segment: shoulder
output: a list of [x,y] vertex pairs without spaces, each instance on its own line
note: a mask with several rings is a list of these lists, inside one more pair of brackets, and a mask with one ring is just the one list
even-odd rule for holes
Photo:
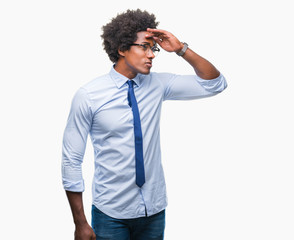
[[166,72],[152,72],[148,75],[150,75],[150,78],[155,79],[163,80],[171,78],[174,76],[175,76],[175,74]]
[[106,75],[99,76],[83,85],[75,92],[73,99],[73,103],[74,105],[78,105],[82,103],[86,103],[90,104],[92,101],[93,96],[97,95],[98,93],[98,96],[100,92],[103,92],[103,88],[105,87],[105,84],[110,84],[108,83],[112,81],[111,80],[108,74],[104,74]]
[[165,72],[153,72],[149,74],[150,82],[154,83],[152,84],[157,84],[162,86],[163,87],[164,87],[172,81],[174,80],[177,75],[173,73]]
[[105,93],[103,92],[108,92],[115,87],[115,84],[113,80],[110,76],[109,74],[104,74],[106,75],[99,76],[93,79],[82,86],[79,91],[84,91],[88,96],[91,100],[95,99],[98,97],[103,95]]
[[174,78],[175,74],[171,73],[163,72],[152,72],[147,75],[141,75],[141,77],[140,77],[143,81],[144,82],[149,82],[153,84],[157,84],[171,79]]
[[90,93],[90,92],[98,90],[102,88],[102,87],[111,83],[111,78],[108,73],[104,75],[100,76],[93,79],[82,86],[81,88],[85,89],[86,91]]

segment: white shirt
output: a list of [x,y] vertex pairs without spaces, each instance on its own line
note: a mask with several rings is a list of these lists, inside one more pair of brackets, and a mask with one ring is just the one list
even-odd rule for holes
[[139,74],[134,78],[134,90],[140,113],[143,141],[143,147],[145,174],[146,183],[140,189],[135,182],[135,153],[134,140],[133,117],[132,109],[128,104],[127,95],[128,91],[127,78],[119,73],[112,67],[110,73],[95,79],[85,85],[78,90],[73,99],[71,108],[64,134],[63,145],[62,170],[63,182],[65,190],[77,192],[84,192],[84,183],[82,175],[82,165],[88,134],[90,134],[94,150],[95,171],[93,182],[93,204],[100,210],[111,217],[123,219],[154,215],[167,207],[167,201],[165,180],[161,161],[160,138],[160,118],[162,102],[166,100],[185,100],[201,98],[212,96],[224,90],[228,84],[222,74],[217,79],[207,80],[202,79],[195,75],[178,75],[167,73],[151,73],[147,75]]

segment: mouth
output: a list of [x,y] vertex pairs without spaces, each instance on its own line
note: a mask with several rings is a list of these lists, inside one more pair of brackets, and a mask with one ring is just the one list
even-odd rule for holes
[[152,62],[146,62],[145,65],[149,68],[153,67],[152,66]]

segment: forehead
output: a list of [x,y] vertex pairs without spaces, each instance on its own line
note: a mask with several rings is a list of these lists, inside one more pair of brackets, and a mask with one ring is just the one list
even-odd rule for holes
[[154,38],[148,37],[150,38],[146,38],[146,34],[148,34],[148,32],[146,31],[142,31],[137,33],[137,38],[136,43],[149,43],[150,45],[154,45],[155,43],[153,39]]

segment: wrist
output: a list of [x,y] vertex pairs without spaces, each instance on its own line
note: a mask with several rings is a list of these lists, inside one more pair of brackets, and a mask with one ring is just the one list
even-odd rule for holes
[[177,52],[175,53],[179,56],[183,56],[185,53],[188,47],[188,44],[184,42],[180,43],[182,44],[182,48]]
[[81,227],[88,224],[86,217],[83,210],[81,211],[76,211],[73,213],[73,217],[74,223],[76,226],[81,226]]
[[184,44],[181,42],[180,41],[179,47],[178,47],[176,51],[175,49],[175,52],[176,54],[180,52],[184,47]]
[[85,227],[83,226],[88,225],[88,223],[86,219],[76,219],[75,218],[74,223],[77,228],[80,227]]

